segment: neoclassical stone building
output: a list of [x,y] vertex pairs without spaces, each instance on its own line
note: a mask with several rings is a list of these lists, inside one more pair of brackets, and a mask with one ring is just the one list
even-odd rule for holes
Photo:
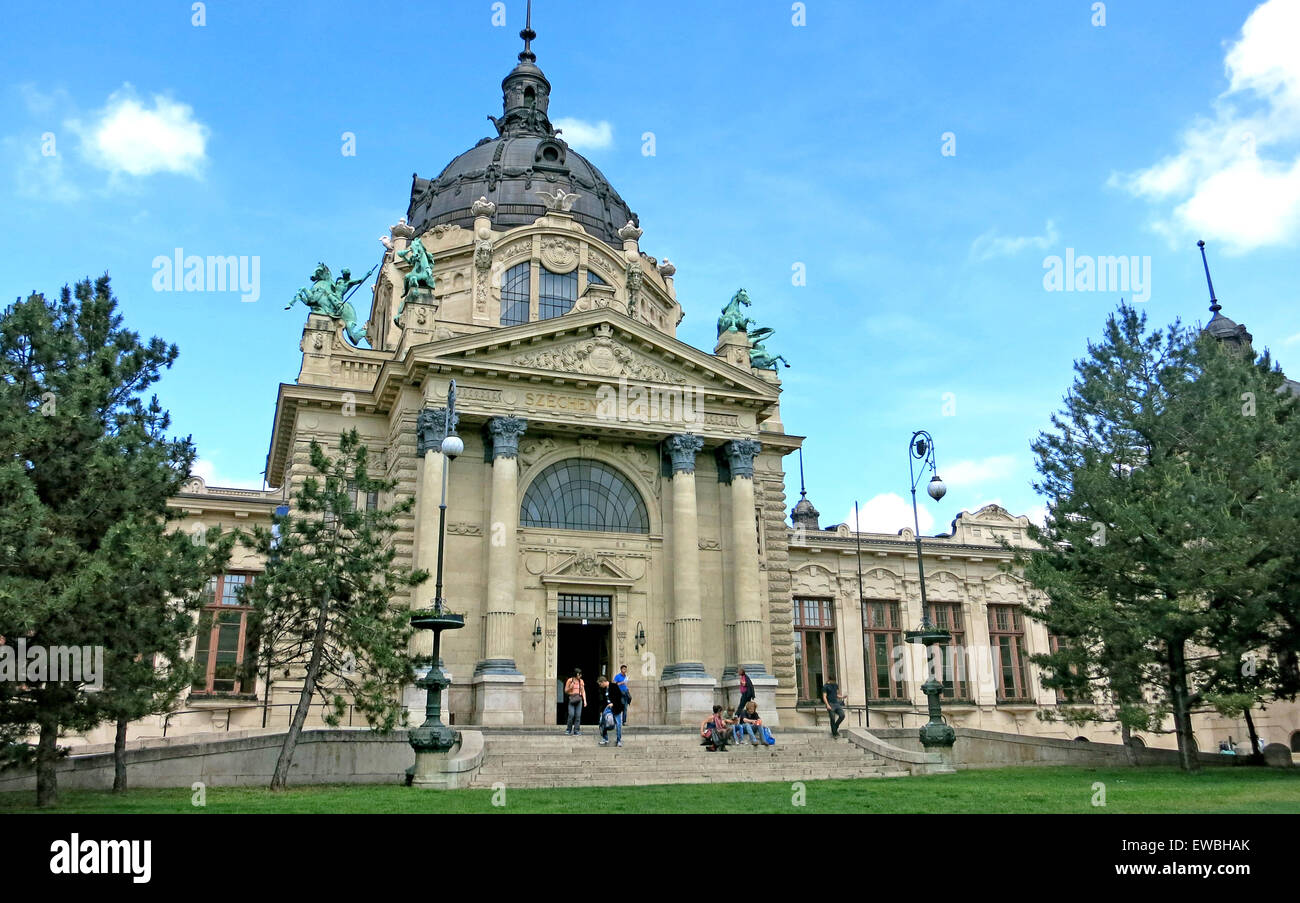
[[[712,350],[695,349],[675,337],[683,312],[669,264],[642,251],[639,220],[598,169],[567,145],[549,121],[550,85],[527,44],[502,84],[503,111],[495,130],[432,178],[414,177],[406,214],[386,235],[361,349],[348,340],[341,319],[311,312],[303,330],[298,378],[279,387],[266,471],[268,492],[226,490],[194,480],[172,504],[184,513],[183,529],[265,523],[309,474],[309,443],[335,448],[341,433],[357,428],[399,496],[417,501],[397,540],[400,564],[435,571],[439,498],[444,472],[449,477],[444,592],[451,610],[465,613],[465,629],[444,634],[443,660],[453,679],[444,710],[454,725],[562,724],[562,680],[580,666],[594,701],[596,677],[628,664],[633,698],[630,723],[697,723],[715,702],[735,699],[738,666],[754,677],[763,716],[783,724],[816,722],[822,682],[833,673],[854,706],[867,699],[871,726],[920,726],[924,704],[920,655],[901,636],[921,621],[914,537],[822,529],[807,498],[788,508],[786,461],[804,442],[783,424],[777,370],[751,367],[746,334],[726,331]],[[923,538],[931,617],[952,631],[946,712],[956,725],[1069,738],[1079,731],[1038,721],[1037,712],[1058,704],[1026,657],[1052,646],[1043,626],[1022,614],[1030,590],[1011,572],[1001,540],[1023,546],[1027,521],[992,505],[958,517],[948,535]],[[181,712],[165,719],[171,733],[283,724],[301,685],[293,668],[266,681],[252,666],[257,642],[233,593],[241,581],[256,579],[262,563],[244,554],[212,586],[193,652],[205,670]],[[1300,727],[1292,706],[1256,715],[1266,737],[1283,742]],[[440,453],[452,380],[464,454],[450,462]],[[1205,718],[1201,745],[1243,729]],[[400,603],[415,609],[432,604],[433,579]],[[711,315],[719,299],[689,299],[692,315]],[[155,737],[164,719],[151,719],[132,734]],[[422,709],[421,693],[410,688],[407,705]],[[1113,740],[1108,727],[1084,735]]]

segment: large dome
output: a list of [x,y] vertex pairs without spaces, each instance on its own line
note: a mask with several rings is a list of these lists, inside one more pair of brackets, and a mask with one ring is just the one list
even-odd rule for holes
[[503,117],[489,117],[497,128],[498,138],[486,138],[456,158],[433,180],[414,175],[407,220],[420,233],[436,225],[453,224],[468,227],[473,224],[472,203],[482,196],[495,203],[494,225],[506,228],[529,224],[548,211],[536,192],[549,191],[552,195],[557,187],[579,196],[570,209],[573,216],[588,232],[617,247],[622,246],[616,231],[630,221],[639,224],[638,219],[598,169],[564,142],[547,118],[550,84],[537,65],[529,43],[535,36],[530,27],[521,32],[526,44],[515,69],[503,80]]
[[615,246],[622,247],[616,231],[630,220],[637,223],[637,218],[599,170],[564,143],[561,136],[523,135],[485,139],[453,160],[435,180],[413,177],[411,200],[407,213],[408,222],[419,232],[440,224],[472,225],[471,204],[481,196],[498,205],[492,221],[498,229],[528,224],[547,211],[536,192],[560,188],[580,195],[571,208],[572,216],[590,233]]

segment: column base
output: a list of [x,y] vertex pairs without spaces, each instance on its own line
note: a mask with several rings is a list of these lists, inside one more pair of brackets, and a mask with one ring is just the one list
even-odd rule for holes
[[517,669],[516,664],[513,659],[485,659],[477,663],[474,670],[475,676],[482,674],[515,675],[522,674]]
[[711,715],[714,702],[714,692],[718,682],[706,674],[702,676],[683,676],[669,677],[662,680],[660,686],[666,691],[665,724],[697,725]]
[[472,680],[474,707],[474,723],[482,725],[521,725],[525,722],[522,704],[523,690],[526,679],[523,674],[481,672],[475,674]]

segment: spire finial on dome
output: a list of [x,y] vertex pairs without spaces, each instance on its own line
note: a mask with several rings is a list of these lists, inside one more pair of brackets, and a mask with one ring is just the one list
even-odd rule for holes
[[1211,305],[1209,309],[1213,315],[1211,319],[1220,314],[1221,306],[1215,296],[1205,252],[1205,242],[1199,239],[1197,243],[1200,250],[1210,295]]
[[536,62],[536,56],[530,49],[531,40],[535,39],[537,35],[531,27],[531,0],[528,0],[526,14],[526,24],[524,29],[519,33],[524,42],[524,50],[518,55],[518,59],[522,62]]
[[800,494],[802,499],[806,498],[805,482],[804,477],[804,468],[803,464],[802,447],[799,447],[799,454],[800,480],[801,487]]

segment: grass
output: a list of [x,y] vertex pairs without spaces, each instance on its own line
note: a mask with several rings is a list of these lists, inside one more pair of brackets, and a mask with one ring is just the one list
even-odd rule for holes
[[[62,791],[57,813],[402,813],[406,814],[541,813],[916,813],[1300,813],[1300,769],[1208,768],[1196,775],[1185,775],[1173,768],[1136,768],[1023,767],[962,772],[952,775],[886,779],[810,781],[804,785],[804,806],[794,805],[797,788],[789,783],[739,783],[557,789],[505,789],[505,806],[493,805],[494,790],[430,791],[394,785],[330,785],[292,788],[276,795],[263,788],[207,788],[205,807],[192,805],[190,789],[136,789],[121,795],[97,791]],[[33,792],[0,792],[0,813],[36,812]],[[1105,806],[1093,806],[1096,782],[1105,784]]]

